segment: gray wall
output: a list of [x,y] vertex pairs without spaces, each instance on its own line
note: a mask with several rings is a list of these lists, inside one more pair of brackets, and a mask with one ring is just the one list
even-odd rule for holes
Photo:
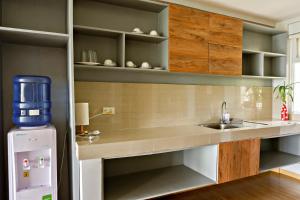
[[[52,97],[52,112],[53,118],[52,122],[57,130],[57,152],[58,174],[58,182],[61,175],[61,184],[59,190],[59,199],[69,199],[69,183],[68,160],[67,146],[63,149],[65,137],[68,131],[67,121],[68,117],[68,97],[67,74],[67,53],[65,48],[56,48],[9,44],[2,44],[2,68],[3,74],[2,79],[3,101],[4,108],[2,117],[4,116],[3,121],[4,123],[2,135],[5,141],[7,133],[12,126],[13,128],[12,119],[12,104],[13,88],[12,77],[18,74],[22,75],[42,75],[49,76],[52,80],[52,89],[51,93]],[[59,168],[61,167],[63,151],[65,154],[61,174]],[[7,155],[6,145],[4,145],[5,152],[4,155]]]

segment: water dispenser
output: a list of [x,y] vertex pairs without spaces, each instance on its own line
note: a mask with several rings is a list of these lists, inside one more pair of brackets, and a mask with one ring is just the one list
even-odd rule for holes
[[13,122],[17,127],[10,130],[8,134],[8,160],[9,182],[9,200],[57,200],[57,172],[56,149],[56,130],[54,126],[50,125],[51,120],[50,81],[49,77],[27,76],[15,76],[14,82]]

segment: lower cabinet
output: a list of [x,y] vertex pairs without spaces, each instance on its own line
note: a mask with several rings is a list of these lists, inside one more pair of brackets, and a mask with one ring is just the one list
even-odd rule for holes
[[218,174],[218,183],[223,183],[242,178],[255,175],[259,173],[260,148],[260,139],[253,139],[249,140],[239,141],[233,142],[221,143],[219,146],[219,153]]

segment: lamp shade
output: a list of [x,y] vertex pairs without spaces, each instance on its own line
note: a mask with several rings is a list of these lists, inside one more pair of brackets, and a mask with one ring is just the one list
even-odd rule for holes
[[89,125],[89,104],[87,103],[76,103],[75,106],[75,122],[77,126]]

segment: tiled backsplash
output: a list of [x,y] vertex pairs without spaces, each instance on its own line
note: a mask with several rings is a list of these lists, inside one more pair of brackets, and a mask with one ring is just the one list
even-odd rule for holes
[[75,96],[76,102],[89,102],[90,106],[90,115],[99,114],[104,106],[113,106],[116,110],[116,114],[112,116],[101,116],[90,121],[90,129],[109,130],[136,128],[142,128],[166,126],[195,124],[219,120],[221,111],[221,104],[223,100],[227,100],[227,109],[232,117],[251,120],[270,120],[272,117],[272,87],[223,86],[195,85],[152,84],[120,83],[86,82],[75,82]]

